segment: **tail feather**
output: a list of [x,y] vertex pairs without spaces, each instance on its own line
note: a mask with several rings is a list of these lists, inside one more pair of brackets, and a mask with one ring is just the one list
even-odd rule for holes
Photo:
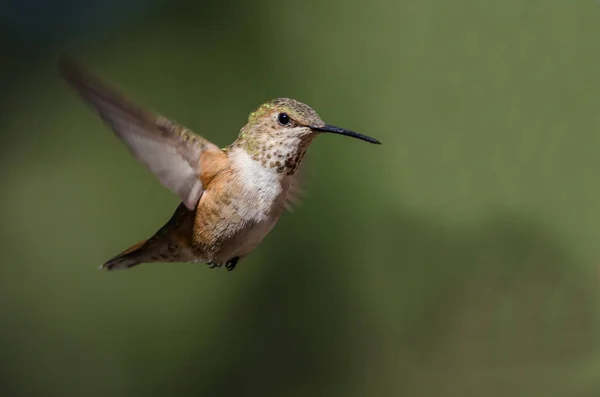
[[142,263],[165,262],[194,262],[198,261],[197,253],[193,252],[190,242],[188,241],[192,234],[194,213],[189,211],[183,202],[181,203],[167,223],[155,234],[147,240],[144,240],[132,246],[108,261],[100,267],[101,269],[112,270],[128,269]]
[[146,244],[147,240],[144,240],[130,247],[118,255],[103,264],[100,268],[108,270],[121,270],[130,268],[139,264],[142,262],[141,251],[145,244]]

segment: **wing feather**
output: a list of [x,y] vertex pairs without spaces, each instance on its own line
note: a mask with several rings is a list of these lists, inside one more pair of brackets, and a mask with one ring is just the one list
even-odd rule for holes
[[284,208],[289,212],[294,212],[294,209],[299,206],[307,194],[303,187],[305,185],[308,178],[307,175],[305,163],[305,159],[299,166],[295,173],[291,178],[287,191],[284,202]]
[[96,77],[78,62],[64,58],[59,61],[59,73],[99,115],[125,144],[134,156],[152,172],[168,188],[179,196],[188,209],[194,209],[205,188],[200,179],[201,173],[207,171],[200,169],[200,156],[207,151],[222,151],[217,146],[184,127],[173,122],[162,116],[151,113],[134,104]]

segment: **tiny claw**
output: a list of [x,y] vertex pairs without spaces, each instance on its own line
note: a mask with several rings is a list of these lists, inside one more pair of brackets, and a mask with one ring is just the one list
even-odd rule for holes
[[206,263],[210,269],[213,269],[217,267],[221,267],[221,265],[219,264],[217,264],[211,261]]
[[235,269],[236,266],[239,259],[239,257],[235,257],[226,262],[225,266],[227,270],[227,271],[231,271]]

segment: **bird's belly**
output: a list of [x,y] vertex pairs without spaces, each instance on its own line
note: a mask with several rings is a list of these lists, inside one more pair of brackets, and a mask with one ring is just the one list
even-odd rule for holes
[[271,216],[263,220],[255,222],[253,221],[235,225],[229,224],[227,228],[229,233],[221,234],[221,238],[216,238],[210,246],[207,246],[203,249],[206,259],[215,263],[224,263],[236,257],[243,257],[251,251],[262,241],[275,225],[280,216]]
[[231,247],[231,251],[223,256],[229,257],[226,260],[236,257],[241,257],[247,254],[255,248],[266,236],[276,224],[278,217],[271,217],[263,221],[249,225],[238,233],[232,240],[230,245]]
[[194,233],[194,243],[198,250],[198,254],[207,261],[211,261],[215,263],[225,263],[233,258],[245,256],[259,244],[274,227],[282,212],[283,206],[278,199],[265,214],[264,210],[256,211],[244,208],[244,203],[233,200],[225,205],[221,200],[221,196],[214,196],[206,195],[198,209],[195,222]]

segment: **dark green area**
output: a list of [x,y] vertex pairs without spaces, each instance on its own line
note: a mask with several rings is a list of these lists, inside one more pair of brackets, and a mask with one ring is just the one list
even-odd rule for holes
[[[54,25],[71,27],[46,44],[16,22],[0,29],[4,46],[0,103],[1,247],[0,278],[0,391],[3,396],[396,396],[549,396],[590,397],[600,395],[600,155],[600,1],[474,1],[269,2],[264,1],[189,2],[149,6],[126,19],[100,12],[88,30],[82,21]],[[96,267],[129,245],[152,234],[169,218],[179,201],[133,159],[101,121],[55,76],[56,55],[66,50],[139,101],[184,124],[223,147],[232,141],[254,107],[277,96],[293,97],[314,106],[326,122],[379,138],[382,147],[334,135],[317,138],[308,153],[309,194],[301,207],[284,217],[263,243],[231,273],[197,264],[156,264],[116,273],[99,272]]]

